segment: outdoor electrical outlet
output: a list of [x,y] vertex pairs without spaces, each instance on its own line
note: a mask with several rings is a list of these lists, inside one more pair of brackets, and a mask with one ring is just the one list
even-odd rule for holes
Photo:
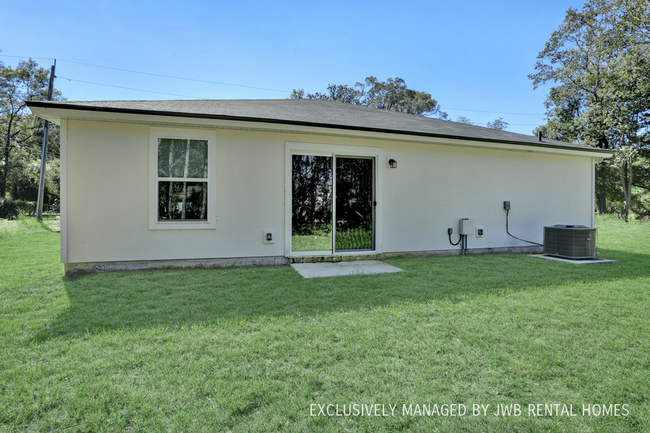
[[505,201],[503,202],[504,208],[504,210],[510,210],[511,208],[510,201]]
[[448,228],[448,233],[449,235],[453,234],[453,230],[452,228]]
[[265,243],[269,244],[274,243],[273,236],[273,230],[264,230],[263,243]]
[[482,237],[484,233],[484,231],[482,227],[481,226],[477,226],[476,229],[476,237]]

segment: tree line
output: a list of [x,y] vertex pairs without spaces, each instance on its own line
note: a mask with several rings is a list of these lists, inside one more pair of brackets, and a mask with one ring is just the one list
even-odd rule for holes
[[616,151],[614,158],[598,164],[596,180],[597,207],[600,214],[615,210],[628,218],[632,213],[650,215],[650,2],[646,0],[588,0],[581,10],[569,8],[564,21],[554,33],[538,56],[535,72],[529,76],[535,87],[548,83],[554,84],[545,102],[547,123],[537,128],[546,137]]
[[[0,217],[14,216],[17,209],[29,213],[35,210],[35,202],[37,198],[44,122],[29,112],[25,103],[30,101],[47,100],[50,69],[40,68],[32,59],[19,62],[15,68],[8,67],[0,61]],[[48,149],[44,203],[48,205],[59,205],[59,128],[55,125],[51,125],[48,136]],[[58,90],[54,90],[53,99],[59,100],[63,97]]]
[[[430,93],[411,89],[407,86],[405,80],[399,77],[389,78],[385,81],[379,81],[375,76],[369,76],[362,82],[358,82],[352,86],[344,84],[329,84],[325,93],[305,93],[304,89],[293,90],[290,99],[319,99],[330,100],[381,109],[428,117],[434,117],[445,120],[450,120],[448,114],[442,110],[437,100],[433,99]],[[486,126],[493,129],[503,130],[508,127],[508,123],[501,117],[492,122],[488,122]],[[470,124],[474,124],[471,120],[461,115],[455,122]]]

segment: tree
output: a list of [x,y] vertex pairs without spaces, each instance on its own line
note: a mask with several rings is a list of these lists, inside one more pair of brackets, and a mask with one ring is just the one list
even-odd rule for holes
[[329,84],[326,93],[305,94],[303,89],[294,89],[289,99],[325,99],[399,112],[423,116],[433,116],[443,119],[447,119],[447,113],[443,112],[438,102],[432,98],[430,93],[409,89],[402,78],[389,78],[384,82],[379,81],[374,76],[366,78],[364,82],[357,82],[354,86]]
[[487,128],[498,130],[504,130],[508,128],[509,123],[505,121],[501,116],[493,122],[488,122],[487,124]]
[[[318,99],[333,100],[341,102],[350,103],[356,105],[362,105],[361,100],[362,92],[346,85],[334,85],[330,84],[327,88],[327,93],[322,94],[318,92],[314,94],[307,94],[306,99]],[[294,89],[290,99],[305,99],[305,93],[303,89],[297,90]]]
[[[488,122],[486,126],[488,128],[499,130],[504,130],[508,128],[509,123],[505,121],[501,116],[493,122]],[[464,116],[459,116],[456,120],[457,123],[460,123],[472,125],[477,125],[468,118]]]
[[[47,92],[49,77],[49,69],[39,68],[36,62],[31,60],[22,61],[13,69],[0,63],[0,131],[1,147],[0,198],[6,199],[11,186],[13,190],[12,198],[17,199],[20,188],[33,177],[25,172],[31,170],[33,160],[39,158],[40,137],[36,135],[39,124],[33,116],[26,113],[26,102],[30,101],[47,99]],[[54,142],[51,151],[58,159],[58,132],[53,130],[52,137],[47,143]],[[52,99],[62,99],[59,91],[55,91]]]
[[[553,83],[546,101],[547,124],[541,130],[546,137],[603,148],[616,150],[616,155],[611,163],[618,169],[624,201],[624,212],[626,219],[632,208],[632,187],[634,183],[634,167],[649,144],[648,132],[650,116],[650,1],[646,0],[588,0],[581,11],[570,8],[561,26],[552,34],[543,51],[539,53],[535,68],[537,72],[528,76],[536,89],[540,84]],[[604,198],[606,191],[602,186],[597,191],[599,211],[605,207]],[[603,174],[608,170],[598,170]]]
[[459,116],[456,120],[457,123],[469,124],[470,125],[475,125],[470,119],[464,116]]
[[313,235],[319,233],[331,233],[332,229],[333,189],[333,157],[309,155],[292,155],[292,235]]

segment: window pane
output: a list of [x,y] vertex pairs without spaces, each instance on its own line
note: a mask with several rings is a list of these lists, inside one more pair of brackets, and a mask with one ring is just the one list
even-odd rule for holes
[[171,169],[177,168],[180,162],[179,157],[186,146],[187,140],[177,139],[168,139],[164,138],[159,139],[158,152],[158,177],[171,177]]
[[158,148],[158,177],[180,177],[207,178],[207,154],[208,144],[207,140],[192,140],[160,138]]
[[199,220],[206,221],[208,216],[207,207],[207,182],[159,182],[158,193],[158,200],[159,204],[158,217],[158,221],[173,220]]
[[158,177],[169,177],[169,156],[171,141],[173,140],[167,139],[160,139],[158,145]]
[[183,177],[198,178],[207,178],[208,144],[207,140],[191,140],[190,144],[189,167],[188,171],[189,175]]

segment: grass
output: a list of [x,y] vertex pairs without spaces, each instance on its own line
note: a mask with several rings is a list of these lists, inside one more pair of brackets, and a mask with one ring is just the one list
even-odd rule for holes
[[350,230],[346,232],[336,232],[336,249],[339,250],[368,249],[372,249],[372,231],[354,230]]
[[[650,224],[598,218],[600,255],[616,262],[603,265],[577,265],[519,255],[491,255],[398,259],[386,261],[404,270],[395,274],[303,279],[289,267],[177,270],[105,273],[65,280],[58,258],[58,234],[33,221],[0,222],[0,431],[111,431],[362,431],[637,432],[650,430]],[[373,404],[398,405],[395,416],[309,416],[313,404]],[[466,404],[469,413],[461,417],[402,415],[402,404]],[[575,416],[528,417],[528,404],[572,404]],[[628,416],[582,416],[582,404],[628,404]],[[521,404],[522,416],[493,416],[497,404]],[[471,416],[472,404],[490,405],[486,416]]]
[[42,221],[38,222],[35,218],[29,217],[22,217],[16,220],[0,219],[0,240],[6,238],[21,235],[28,234],[32,232],[55,231],[60,231],[60,219],[58,215],[48,214],[44,214]]
[[330,233],[319,235],[292,235],[292,251],[332,251],[332,234]]
[[[336,232],[336,250],[342,250],[365,249],[372,249],[372,232],[350,230],[346,232]],[[332,233],[320,235],[306,235],[302,236],[292,235],[292,251],[332,251]]]

